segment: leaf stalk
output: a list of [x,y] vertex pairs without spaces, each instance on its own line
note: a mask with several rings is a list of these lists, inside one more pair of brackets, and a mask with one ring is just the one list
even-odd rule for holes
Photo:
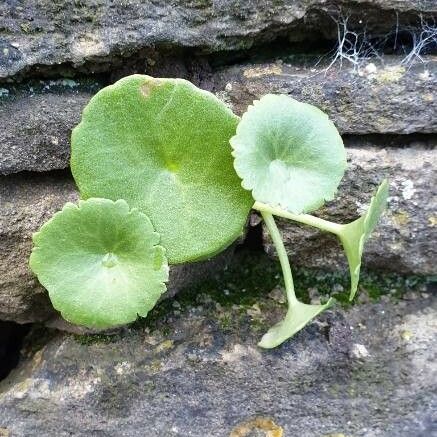
[[290,265],[287,253],[280,233],[275,222],[273,215],[270,213],[265,211],[261,211],[262,216],[275,246],[280,263],[283,273],[286,294],[289,307],[297,304],[298,302],[295,293],[294,284]]
[[280,208],[273,207],[258,201],[254,203],[253,208],[258,211],[262,214],[266,213],[298,222],[304,224],[318,228],[321,230],[332,233],[339,236],[342,232],[344,225],[331,222],[308,214],[294,214],[284,210]]

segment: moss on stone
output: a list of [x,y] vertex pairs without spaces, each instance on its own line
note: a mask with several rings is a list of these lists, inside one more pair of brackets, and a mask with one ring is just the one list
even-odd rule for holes
[[100,90],[103,84],[93,78],[85,77],[73,78],[66,76],[55,79],[42,81],[40,80],[31,80],[25,83],[2,84],[0,87],[0,105],[4,103],[18,99],[28,95],[53,94],[68,94],[82,92],[86,92],[93,94]]
[[98,333],[100,334],[72,334],[75,340],[82,345],[89,345],[99,343],[103,343],[105,344],[115,342],[119,339],[119,334],[104,334]]
[[[277,289],[279,295],[283,285],[279,263],[262,252],[246,251],[237,252],[230,266],[221,273],[210,279],[184,290],[173,298],[162,301],[153,309],[145,319],[140,319],[134,323],[125,331],[120,330],[114,334],[101,334],[75,335],[75,339],[81,344],[108,343],[115,341],[127,332],[148,330],[152,332],[158,332],[163,339],[171,335],[171,319],[183,315],[190,317],[195,313],[200,314],[213,321],[224,332],[236,332],[244,325],[257,332],[264,332],[271,324],[267,318],[269,314],[285,310],[286,302],[273,294],[272,290]],[[329,295],[334,296],[340,306],[347,307],[359,304],[359,299],[349,303],[349,276],[347,270],[334,272],[313,269],[295,268],[293,272],[298,298],[307,303],[311,301],[310,295],[316,294],[322,302],[327,300]],[[375,302],[385,295],[398,300],[405,292],[424,291],[432,278],[416,276],[403,276],[395,274],[384,274],[363,270],[358,291]]]

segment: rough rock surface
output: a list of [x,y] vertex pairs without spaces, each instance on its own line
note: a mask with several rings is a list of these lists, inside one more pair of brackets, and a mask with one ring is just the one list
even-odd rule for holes
[[[437,346],[437,300],[429,296],[415,300],[366,304],[348,311],[340,310],[326,314],[278,349],[262,351],[255,344],[266,327],[256,330],[253,321],[256,310],[239,312],[232,307],[226,309],[212,301],[176,310],[152,328],[137,327],[112,338],[96,340],[57,334],[43,347],[24,351],[29,357],[0,384],[0,427],[16,437],[47,436],[138,436],[225,437],[245,436],[244,429],[253,431],[250,435],[276,435],[310,437],[332,436],[377,437],[429,437],[436,434],[437,382],[436,350]],[[262,301],[262,315],[268,316],[267,326],[284,310],[272,301]],[[224,317],[231,321],[231,326],[223,324]],[[269,434],[261,428],[273,430]]]
[[[22,338],[30,327],[13,323],[38,322],[26,339],[19,365],[0,385],[0,436],[191,437],[295,436],[310,437],[427,437],[437,435],[437,297],[428,289],[412,290],[422,279],[387,275],[388,271],[435,274],[437,214],[436,95],[437,65],[434,57],[425,55],[424,64],[402,66],[399,57],[382,56],[382,61],[360,59],[359,68],[332,66],[326,69],[330,53],[317,66],[307,53],[326,53],[335,43],[342,19],[348,19],[348,30],[366,31],[377,44],[396,36],[408,51],[409,37],[404,33],[433,20],[437,13],[437,0],[143,0],[9,0],[0,2],[0,380],[15,366]],[[319,317],[287,343],[274,350],[262,351],[255,345],[265,331],[285,314],[278,263],[255,251],[252,267],[236,261],[226,270],[233,247],[210,262],[171,267],[168,297],[160,302],[145,320],[97,335],[86,335],[60,318],[28,267],[32,233],[66,202],[79,198],[68,171],[70,131],[79,120],[82,108],[100,87],[135,72],[167,77],[183,77],[215,93],[240,114],[256,99],[267,93],[283,93],[316,105],[328,112],[345,137],[351,164],[337,199],[318,212],[319,216],[341,222],[352,220],[362,213],[379,181],[388,175],[391,186],[389,209],[366,248],[363,266],[382,270],[383,293],[370,274],[363,272],[357,306],[345,309],[338,306]],[[294,265],[347,270],[340,246],[332,237],[310,228],[279,221]],[[345,277],[296,268],[296,291],[305,302],[324,300],[327,289],[341,302],[348,291]],[[264,232],[264,246],[271,255],[275,252]],[[236,279],[227,280],[230,269],[237,265]],[[380,294],[378,303],[370,300]]]
[[[57,174],[52,173],[39,175],[23,173],[0,178],[0,320],[9,320],[21,323],[49,320],[50,325],[69,330],[73,328],[57,321],[55,312],[52,307],[45,291],[40,285],[28,267],[28,260],[32,246],[31,235],[45,222],[68,201],[76,201],[79,196],[69,175],[62,173]],[[224,267],[232,251],[225,251],[222,255],[208,262],[204,262],[171,267],[167,295],[174,295],[180,290]]]
[[[284,64],[255,64],[228,68],[213,75],[211,80],[218,95],[233,108],[240,116],[252,101],[268,93],[284,93],[303,101],[314,104],[329,113],[336,125],[343,133],[356,134],[372,133],[395,134],[437,132],[437,99],[435,95],[437,84],[437,62],[429,62],[427,66],[429,75],[424,75],[424,68],[417,66],[407,70],[399,65],[400,57],[389,64],[378,69],[377,73],[360,76],[351,69],[333,66],[326,76],[319,70],[317,74],[308,67],[294,67]],[[12,86],[4,85],[9,94],[0,100],[0,174],[14,173],[25,170],[40,171],[68,168],[71,129],[79,122],[83,107],[102,84],[67,80],[57,80],[30,87],[26,85],[16,89]],[[200,82],[200,86],[209,88],[211,84]]]
[[269,93],[285,94],[302,101],[315,105],[330,115],[341,133],[360,134],[378,133],[382,134],[437,133],[437,97],[435,91],[437,87],[437,63],[431,57],[426,65],[417,64],[408,69],[401,65],[401,58],[385,57],[384,63],[368,61],[367,66],[363,65],[360,72],[349,66],[334,65],[328,69],[326,65],[314,67],[315,61],[306,66],[301,66],[281,61],[268,64],[237,65],[225,69],[216,75],[216,89],[222,99],[229,103],[236,113],[242,114],[252,102]]
[[417,21],[420,14],[426,18],[436,12],[437,6],[433,0],[424,1],[400,0],[347,1],[301,0],[297,1],[253,0],[242,2],[238,0],[150,1],[95,0],[84,2],[27,0],[20,2],[3,2],[0,6],[1,29],[0,40],[0,79],[11,77],[19,73],[46,71],[73,67],[77,69],[87,64],[86,71],[107,70],[115,63],[120,65],[124,56],[141,56],[147,60],[147,51],[159,47],[163,50],[191,49],[207,53],[246,49],[255,44],[272,40],[278,36],[288,35],[293,41],[300,41],[322,34],[337,35],[334,21],[329,18],[328,13],[335,14],[341,9],[355,16],[349,23],[371,28],[374,36],[390,31],[399,22]]
[[[382,218],[371,239],[366,243],[364,255],[364,266],[372,268],[408,273],[436,274],[437,249],[435,243],[437,239],[437,194],[434,183],[437,179],[437,149],[419,147],[397,148],[355,147],[351,144],[347,151],[350,164],[339,190],[338,197],[314,214],[323,218],[344,223],[358,218],[364,211],[374,191],[384,177],[388,177],[390,184],[390,194],[387,211]],[[333,268],[345,265],[345,259],[340,245],[332,235],[323,234],[314,228],[301,226],[286,220],[279,221],[286,246],[293,263],[299,265]],[[265,230],[264,237],[268,252],[274,254],[274,249]]]
[[30,86],[18,92],[3,88],[5,95],[0,101],[0,174],[14,173],[25,170],[39,171],[68,168],[71,130],[80,121],[82,110],[98,86],[93,84],[86,87],[79,87],[76,82],[69,80],[47,82],[43,85]]
[[[434,187],[437,169],[437,151],[420,146],[404,148],[379,148],[366,146],[348,148],[351,166],[343,182],[338,199],[320,211],[320,216],[341,222],[346,222],[357,217],[368,202],[374,189],[384,176],[388,176],[391,184],[391,194],[388,214],[383,218],[372,239],[367,243],[364,260],[365,266],[401,272],[435,274],[436,247],[436,195]],[[27,263],[31,248],[31,234],[67,201],[73,201],[78,198],[73,183],[67,174],[56,172],[42,175],[21,173],[16,175],[3,176],[0,180],[0,262],[0,319],[17,321],[22,323],[46,319],[53,314],[45,292],[39,285],[29,270]],[[305,266],[335,268],[344,266],[344,259],[341,249],[334,238],[311,228],[298,226],[281,220],[280,225],[293,262]],[[200,264],[173,269],[170,288],[178,289],[188,285],[197,278],[204,276],[210,268]],[[274,253],[267,236],[265,235],[267,252]],[[220,268],[222,261],[217,261],[215,268]]]
[[76,201],[78,197],[70,178],[59,174],[44,175],[36,177],[29,173],[0,178],[0,303],[0,320],[13,320],[21,323],[42,320],[52,314],[52,310],[44,290],[33,276],[28,266],[28,260],[32,246],[31,237],[35,231],[68,201]]

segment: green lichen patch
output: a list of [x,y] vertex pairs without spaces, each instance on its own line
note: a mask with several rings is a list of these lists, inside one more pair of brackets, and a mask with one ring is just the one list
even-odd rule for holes
[[[242,250],[235,255],[233,262],[226,270],[212,278],[184,290],[172,299],[168,299],[160,303],[151,311],[146,319],[140,320],[134,325],[138,328],[160,329],[167,333],[171,331],[167,325],[168,318],[183,315],[196,308],[205,313],[205,317],[217,320],[219,325],[223,330],[230,331],[238,330],[242,323],[249,323],[253,329],[261,332],[268,326],[267,313],[272,311],[273,317],[278,312],[284,312],[286,306],[285,299],[281,299],[284,285],[279,264],[262,252]],[[349,277],[347,271],[335,272],[318,269],[296,268],[294,272],[294,279],[297,298],[304,303],[314,303],[314,293],[322,304],[326,303],[331,295],[344,308],[360,304],[349,300]],[[394,299],[398,299],[408,292],[423,292],[432,280],[430,277],[381,273],[363,269],[359,292],[369,297],[370,300],[377,301],[383,296],[388,296]]]
[[[286,300],[281,298],[284,286],[280,268],[277,262],[262,252],[243,250],[235,255],[232,263],[226,270],[212,278],[199,283],[182,291],[173,298],[162,301],[150,311],[146,319],[140,319],[129,327],[107,334],[75,335],[76,340],[82,344],[108,343],[117,341],[121,337],[137,332],[139,334],[145,331],[158,333],[162,338],[167,338],[173,334],[172,326],[175,319],[182,318],[191,319],[193,315],[210,320],[224,333],[237,333],[246,328],[257,336],[265,332],[273,320],[286,312]],[[340,306],[347,308],[361,304],[359,299],[354,302],[349,302],[349,277],[347,271],[335,272],[317,269],[295,268],[294,275],[296,294],[299,300],[305,303],[312,303],[316,300],[323,304],[332,296]],[[375,272],[364,269],[361,274],[359,292],[371,301],[378,301],[385,296],[395,301],[410,293],[423,293],[436,278],[422,276]]]

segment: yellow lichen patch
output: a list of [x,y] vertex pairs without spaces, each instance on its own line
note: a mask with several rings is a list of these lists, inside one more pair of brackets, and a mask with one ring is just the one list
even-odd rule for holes
[[91,34],[85,34],[80,38],[75,40],[72,44],[71,50],[74,56],[78,57],[87,58],[95,56],[99,56],[105,53],[105,46],[99,35]]
[[411,331],[407,330],[403,330],[400,335],[401,335],[401,338],[406,341],[410,341],[413,336],[413,333]]
[[250,432],[255,430],[264,431],[266,437],[283,437],[283,428],[275,424],[272,419],[268,418],[258,417],[242,423],[236,426],[232,431],[228,437],[243,437],[247,436]]
[[434,97],[432,93],[426,93],[422,94],[422,99],[426,102],[432,102],[434,101]]
[[383,83],[387,83],[396,82],[400,80],[403,76],[405,72],[405,67],[399,65],[397,66],[390,66],[383,69],[378,72],[375,77],[378,82]]
[[246,362],[249,358],[257,361],[261,359],[261,354],[258,349],[256,349],[250,346],[246,346],[237,344],[235,344],[232,349],[220,352],[222,359],[223,363],[230,364],[236,364]]
[[243,73],[244,77],[249,78],[254,78],[266,76],[271,75],[278,75],[282,74],[282,69],[279,65],[275,64],[271,64],[271,65],[255,67],[253,68],[248,68],[243,71]]
[[163,365],[158,359],[151,361],[149,364],[144,366],[146,370],[153,374],[160,372],[163,366]]
[[9,430],[6,428],[0,428],[0,437],[9,437],[11,435]]
[[159,353],[170,349],[173,348],[174,345],[174,341],[172,340],[165,340],[159,344],[155,349],[156,352]]
[[430,226],[434,227],[437,226],[437,216],[433,216],[435,215],[428,217],[428,221],[430,225]]
[[393,220],[399,227],[404,226],[410,221],[410,217],[409,217],[408,213],[404,212],[405,211],[400,211],[400,212],[393,214],[392,217]]
[[[21,23],[20,25],[20,29],[21,28],[23,32],[28,33],[31,31],[31,25],[30,27],[29,23]],[[1,433],[0,435],[1,437]]]

